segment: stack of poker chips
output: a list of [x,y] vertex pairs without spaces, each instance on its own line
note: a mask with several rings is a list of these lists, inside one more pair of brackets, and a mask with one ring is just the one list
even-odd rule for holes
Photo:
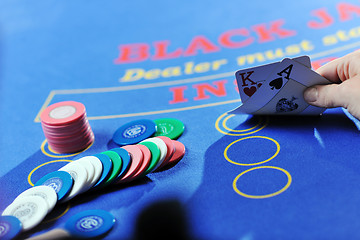
[[49,148],[55,152],[60,153],[72,153],[81,151],[91,145],[94,141],[94,136],[86,116],[85,106],[81,103],[73,101],[66,101],[53,104],[46,108],[41,114],[41,123],[44,134],[48,142]]

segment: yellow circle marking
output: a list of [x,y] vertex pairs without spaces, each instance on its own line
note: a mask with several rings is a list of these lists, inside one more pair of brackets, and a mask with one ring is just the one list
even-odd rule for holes
[[224,128],[229,131],[236,132],[244,132],[252,130],[256,128],[260,125],[262,119],[260,118],[259,122],[253,127],[246,129],[239,130],[228,128],[230,127],[227,127],[226,123],[228,120],[229,119],[234,116],[236,115],[232,114],[228,116],[223,120],[222,124],[223,128]]
[[[224,151],[224,156],[227,161],[236,165],[245,166],[252,166],[262,164],[267,162],[271,160],[277,156],[280,150],[280,146],[278,142],[275,140],[271,138],[264,136],[248,136],[234,141],[227,146]],[[277,148],[275,154],[269,158],[263,161],[254,163],[239,163],[234,161],[229,158],[227,153],[229,148],[234,144],[241,141],[248,139],[252,139],[255,138],[260,138],[269,140],[275,143],[275,144]]]
[[[46,142],[47,144],[47,139],[45,139],[41,145],[41,150],[44,155],[55,158],[60,158],[71,157],[79,154],[85,151],[90,148],[93,144],[94,142],[91,143],[88,147],[81,151],[76,153],[65,155],[53,155],[56,154],[56,152],[51,149],[49,145],[48,144],[48,148],[52,153],[50,153],[46,152],[45,148]],[[53,152],[54,154],[52,154]]]
[[29,174],[27,180],[28,178],[28,183],[32,186],[34,186],[34,184],[31,180],[31,177],[35,171],[44,166],[51,163],[60,162],[72,162],[72,160],[62,159],[60,160],[55,160],[47,162],[44,163],[38,166],[32,170]]
[[[263,199],[273,197],[280,194],[288,189],[291,184],[292,180],[292,178],[289,172],[284,169],[278,167],[272,166],[259,166],[247,170],[241,173],[234,179],[233,184],[233,188],[235,191],[235,192],[244,197],[254,199]],[[248,172],[253,171],[259,169],[264,169],[266,168],[275,169],[281,171],[286,174],[288,180],[285,186],[278,191],[275,192],[270,194],[260,195],[252,195],[241,192],[237,187],[236,184],[239,178]]]
[[[254,127],[252,127],[248,129],[240,130],[236,130],[230,129],[230,132],[226,132],[221,129],[219,125],[220,121],[227,113],[224,113],[216,120],[215,125],[216,129],[221,133],[231,136],[243,136],[252,134],[257,132],[263,129],[268,125],[269,119],[267,116],[264,125],[257,129],[256,130],[255,128],[259,126],[260,126],[260,122]],[[225,123],[221,124],[224,126],[226,122],[230,117],[228,117],[224,119]],[[231,133],[233,132],[237,132],[238,131],[242,131],[246,132],[247,133]],[[226,127],[227,130],[229,130],[229,128]],[[245,131],[251,131],[251,132],[247,132]]]
[[69,210],[71,206],[69,201],[68,204],[66,208],[63,213],[60,214],[60,215],[46,221],[42,222],[42,223],[46,224],[44,223],[49,223],[58,219],[65,215]]

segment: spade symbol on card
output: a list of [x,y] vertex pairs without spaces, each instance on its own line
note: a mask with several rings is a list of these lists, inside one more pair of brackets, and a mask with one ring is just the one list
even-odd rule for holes
[[270,86],[273,91],[274,89],[274,88],[278,90],[279,89],[282,87],[283,81],[282,77],[278,77],[280,78],[277,78],[273,80],[269,83],[269,87]]
[[291,100],[289,100],[285,98],[280,99],[276,105],[276,112],[282,113],[283,112],[290,112],[297,109],[298,108],[298,104],[293,101],[296,100],[295,96],[294,98],[293,96]]
[[246,95],[250,97],[257,91],[257,88],[255,86],[251,86],[249,89],[249,87],[245,87],[243,90]]

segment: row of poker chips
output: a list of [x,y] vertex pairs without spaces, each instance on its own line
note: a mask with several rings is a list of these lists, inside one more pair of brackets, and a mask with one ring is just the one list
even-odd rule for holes
[[161,118],[152,121],[148,119],[141,119],[129,122],[119,127],[115,132],[112,139],[114,142],[120,146],[135,144],[140,142],[152,136],[165,136],[173,140],[178,139],[183,133],[185,129],[184,124],[180,120],[173,118]]
[[[78,239],[82,238],[83,239],[102,237],[112,229],[116,221],[115,217],[110,213],[106,211],[98,209],[93,210],[88,210],[80,212],[70,217],[62,228],[57,228],[34,237],[28,238],[28,240],[62,239],[71,239],[75,238]],[[10,215],[0,216],[0,239],[7,240],[16,238],[23,229],[23,224],[17,217]],[[36,215],[38,215],[34,208],[41,208],[41,200],[39,202],[33,201],[32,208],[27,209]],[[44,198],[38,196],[36,200],[42,199]],[[50,188],[52,187],[44,186]]]
[[44,134],[48,142],[49,147],[55,152],[60,153],[71,153],[78,152],[85,149],[94,142],[94,135],[87,118],[85,106],[81,103],[73,101],[66,101],[53,104],[47,107],[40,115],[41,123]]
[[[63,202],[67,201],[78,195],[91,189],[95,189],[113,184],[117,184],[129,182],[140,178],[149,173],[160,170],[177,163],[185,155],[185,146],[180,142],[172,139],[166,136],[158,136],[142,140],[135,145],[127,145],[119,148],[115,148],[92,156],[87,156],[69,163],[61,168],[57,171],[49,173],[36,182],[35,186],[20,194],[3,212],[2,216],[14,216],[19,218],[23,230],[29,230],[41,222],[44,218],[54,207],[58,201]],[[167,130],[159,131],[158,135],[162,134],[177,138],[181,135],[184,130],[183,125],[170,124],[167,122],[176,122],[176,119],[161,119],[158,123],[165,123],[172,126]],[[133,122],[129,125],[139,125],[139,122]],[[141,138],[137,134],[137,142]]]

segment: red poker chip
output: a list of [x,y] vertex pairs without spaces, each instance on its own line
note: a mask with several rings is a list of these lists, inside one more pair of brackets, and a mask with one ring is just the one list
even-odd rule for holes
[[70,123],[74,121],[78,120],[84,116],[85,112],[85,106],[81,103],[73,101],[66,101],[62,102],[59,102],[51,105],[44,110],[40,115],[41,121],[47,125],[61,125]]
[[131,157],[131,163],[130,167],[128,171],[122,178],[117,181],[117,183],[122,183],[131,181],[138,172],[142,165],[143,159],[144,158],[143,153],[137,145],[129,145],[121,147],[122,148],[129,152],[129,153]]
[[144,145],[138,144],[140,145],[135,145],[142,151],[143,155],[143,161],[138,171],[132,178],[133,181],[135,178],[139,178],[144,176],[146,171],[149,166],[151,162],[151,153],[149,149]]
[[43,131],[48,143],[50,149],[58,153],[74,153],[85,149],[94,142],[94,135],[86,116],[85,106],[81,103],[72,101],[67,101],[56,103],[51,105],[42,112],[40,117]]
[[185,154],[186,150],[184,144],[181,143],[181,142],[174,140],[172,140],[174,144],[175,148],[175,151],[172,157],[169,161],[167,165],[174,165],[180,161],[183,157]]
[[173,141],[173,140],[168,137],[164,136],[158,136],[155,138],[161,138],[159,139],[163,140],[166,145],[167,149],[167,153],[163,162],[158,168],[159,169],[160,169],[167,164],[172,157],[175,151],[175,147]]

